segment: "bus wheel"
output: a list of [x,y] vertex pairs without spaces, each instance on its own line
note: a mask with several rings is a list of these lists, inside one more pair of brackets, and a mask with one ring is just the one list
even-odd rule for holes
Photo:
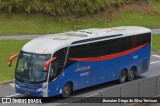
[[69,97],[69,96],[71,92],[71,85],[68,83],[66,83],[63,90],[62,95],[63,99],[65,97]]
[[123,70],[121,70],[119,77],[119,83],[121,84],[125,82],[127,78],[127,72],[124,68]]
[[128,77],[128,81],[130,81],[134,80],[136,71],[134,67],[130,68],[130,69]]

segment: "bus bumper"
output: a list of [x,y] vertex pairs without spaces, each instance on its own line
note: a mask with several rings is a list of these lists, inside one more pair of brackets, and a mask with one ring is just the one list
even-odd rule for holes
[[20,82],[15,80],[15,89],[16,93],[18,93],[26,95],[34,96],[39,97],[43,97],[42,84],[30,84],[22,82]]

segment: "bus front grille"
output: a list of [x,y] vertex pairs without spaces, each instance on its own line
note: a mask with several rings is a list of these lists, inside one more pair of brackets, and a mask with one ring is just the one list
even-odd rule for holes
[[37,90],[34,88],[29,88],[21,87],[22,90],[31,92],[35,92]]

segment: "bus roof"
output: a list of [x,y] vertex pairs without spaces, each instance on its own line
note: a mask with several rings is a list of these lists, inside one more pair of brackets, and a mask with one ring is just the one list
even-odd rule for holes
[[64,33],[52,34],[36,38],[27,43],[23,46],[22,51],[33,53],[42,54],[53,54],[55,51],[60,49],[71,45],[75,45],[83,43],[84,40],[85,42],[87,39],[89,43],[89,38],[90,39],[93,39],[98,40],[98,38],[107,39],[111,39],[115,38],[128,36],[140,34],[145,33],[150,33],[151,31],[150,29],[142,27],[136,26],[118,26],[120,27],[104,28],[93,28],[81,30],[65,32]]

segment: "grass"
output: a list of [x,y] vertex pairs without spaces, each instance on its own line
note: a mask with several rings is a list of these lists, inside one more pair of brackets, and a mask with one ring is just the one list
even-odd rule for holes
[[8,58],[12,55],[18,53],[19,53],[20,50],[23,45],[27,42],[29,41],[27,40],[0,40],[0,51],[1,49],[0,54],[0,82],[8,80],[13,80],[14,77],[13,74],[14,76],[13,72],[14,74],[15,64],[17,62],[13,61],[13,67],[9,68],[11,67],[8,67]]
[[[8,63],[8,58],[12,55],[18,53],[23,45],[30,40],[0,40],[0,50],[3,50],[0,53],[0,62],[1,60],[0,65],[0,82],[13,79],[14,77],[14,70],[16,61],[13,61],[13,64],[11,68],[9,67],[8,66],[7,61]],[[153,41],[152,45],[153,45],[152,51],[155,53],[156,53],[160,52],[160,33],[159,35],[157,34],[158,35],[153,35]]]
[[88,28],[99,27],[97,28],[105,27],[109,27],[125,25],[131,25],[142,26],[152,28],[160,28],[160,15],[153,15],[153,16],[145,14],[142,14],[134,12],[126,12],[121,14],[120,14],[116,17],[113,19],[109,20],[105,19],[107,20],[97,18],[85,17],[85,19],[78,19],[68,20],[63,17],[61,19],[49,17],[45,17],[40,15],[36,15],[28,16],[22,15],[20,16],[15,14],[10,16],[2,14],[0,16],[0,35],[12,35],[31,34],[38,34],[55,33],[67,31],[72,30],[83,29]]
[[157,35],[153,35],[152,38],[152,51],[155,53],[160,53],[160,34],[155,34]]
[[111,10],[111,11],[110,15],[108,12],[104,12],[92,15],[92,16],[89,15],[84,17],[66,16],[57,17],[44,15],[40,14],[30,14],[32,15],[26,14],[20,14],[22,13],[16,14],[7,14],[1,13],[0,16],[0,35],[11,35],[32,34],[45,34],[62,32],[72,30],[83,29],[88,28],[99,27],[97,28],[106,27],[111,27],[116,26],[129,25],[142,26],[150,28],[160,28],[160,4],[158,3],[154,0],[150,0],[150,4],[149,6],[131,5],[124,6],[122,7],[117,10]]
[[[160,4],[156,2],[156,0],[148,0],[151,6],[152,6],[157,9],[157,10],[160,11]],[[158,1],[158,0],[157,1]],[[159,0],[160,1],[160,0]]]

